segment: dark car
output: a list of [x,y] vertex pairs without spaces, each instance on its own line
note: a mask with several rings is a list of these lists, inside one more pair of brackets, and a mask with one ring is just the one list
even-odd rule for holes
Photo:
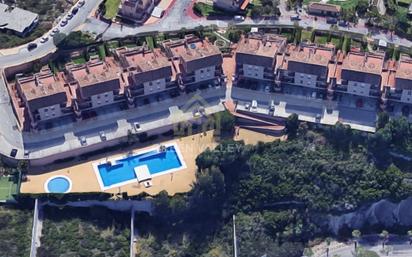
[[334,18],[328,17],[326,20],[327,23],[330,24],[337,24],[337,22],[338,22],[336,18]]
[[350,24],[346,21],[342,20],[340,20],[338,24],[338,25],[342,27],[346,27]]
[[37,44],[35,43],[29,43],[27,47],[28,51],[32,51],[33,50],[36,48],[37,48]]
[[14,158],[15,157],[16,157],[18,150],[16,149],[12,149],[10,153],[10,156]]
[[301,19],[299,15],[294,15],[296,16],[292,16],[290,17],[291,21],[300,21]]
[[71,15],[75,15],[78,11],[79,9],[76,7],[73,8],[71,13],[73,14]]

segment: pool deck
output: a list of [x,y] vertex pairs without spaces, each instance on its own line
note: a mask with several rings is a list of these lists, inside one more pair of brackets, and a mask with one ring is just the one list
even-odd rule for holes
[[101,157],[68,167],[54,170],[33,171],[28,173],[26,182],[22,182],[20,190],[21,193],[36,194],[46,193],[44,185],[50,177],[60,176],[64,176],[70,179],[72,183],[71,188],[71,193],[105,192],[114,194],[126,192],[130,195],[137,195],[144,192],[150,195],[155,195],[164,190],[170,195],[187,192],[191,189],[191,186],[195,180],[195,175],[197,168],[195,162],[196,157],[208,147],[213,149],[217,144],[213,137],[213,131],[208,131],[205,136],[203,133],[162,142],[155,143],[144,147],[131,149],[134,152],[139,152],[158,147],[162,144],[177,144],[187,168],[163,175],[153,177],[152,182],[153,186],[147,189],[136,181],[129,184],[109,189],[102,191],[93,168],[93,163],[108,160],[106,159],[118,158],[125,155],[131,151],[126,151],[113,154],[108,154]]

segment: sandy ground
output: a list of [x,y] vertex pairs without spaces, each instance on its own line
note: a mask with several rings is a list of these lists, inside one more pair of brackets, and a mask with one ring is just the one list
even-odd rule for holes
[[228,83],[229,81],[228,86],[231,86],[232,84],[232,76],[234,75],[236,66],[235,61],[235,57],[233,56],[231,57],[224,57],[223,60],[223,65],[222,65],[224,73],[225,74],[227,75]]
[[265,143],[270,142],[272,142],[278,139],[281,140],[285,140],[286,138],[285,136],[279,137],[278,137],[267,135],[249,130],[241,128],[238,131],[238,135],[235,135],[235,140],[242,140],[247,144],[251,144],[255,145],[256,144],[260,141]]
[[[112,194],[126,192],[130,195],[136,195],[145,192],[151,195],[154,195],[165,189],[171,195],[182,192],[186,192],[190,190],[192,184],[195,180],[196,167],[195,160],[197,155],[204,151],[207,147],[214,148],[217,144],[213,137],[213,132],[210,131],[205,134],[198,134],[184,138],[171,140],[163,143],[176,143],[180,150],[187,168],[182,170],[152,178],[153,186],[147,189],[136,181],[126,185],[106,190],[103,192],[114,193]],[[102,161],[108,158],[114,158],[126,155],[127,151],[109,156],[75,165],[70,167],[47,172],[28,174],[28,181],[21,183],[21,193],[45,193],[44,185],[49,178],[59,175],[63,175],[69,178],[72,182],[72,187],[71,192],[102,192],[95,173],[93,169],[92,163]],[[158,143],[146,147],[133,149],[135,152],[161,145]]]

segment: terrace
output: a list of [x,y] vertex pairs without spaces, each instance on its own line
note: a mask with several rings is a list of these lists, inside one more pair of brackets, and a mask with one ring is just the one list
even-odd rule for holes
[[[213,130],[206,133],[183,137],[177,140],[172,140],[165,142],[152,143],[151,145],[141,145],[140,147],[102,155],[86,162],[67,167],[51,166],[34,171],[30,171],[27,177],[27,181],[23,182],[21,186],[21,193],[46,193],[47,190],[44,185],[52,178],[57,177],[64,177],[71,181],[71,193],[100,192],[104,192],[113,194],[126,193],[129,195],[137,195],[144,192],[154,196],[165,189],[171,195],[178,193],[189,191],[195,179],[195,175],[197,168],[195,161],[197,155],[204,151],[207,148],[214,148],[217,144],[213,136]],[[179,149],[179,158],[186,164],[180,169],[175,171],[171,170],[165,173],[161,173],[151,178],[152,186],[148,187],[138,181],[137,178],[130,180],[126,183],[122,183],[109,187],[102,187],[102,182],[94,167],[98,163],[106,163],[110,160],[114,160],[124,158],[124,156],[138,155],[138,153],[148,152],[158,148],[162,145],[173,145]]]

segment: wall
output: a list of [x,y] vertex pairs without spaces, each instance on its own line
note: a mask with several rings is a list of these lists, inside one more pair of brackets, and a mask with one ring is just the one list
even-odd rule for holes
[[160,79],[144,83],[144,95],[147,95],[164,91],[166,88],[166,79],[164,78],[162,79]]
[[215,77],[215,72],[216,68],[215,66],[211,66],[209,67],[208,67],[196,70],[195,73],[195,82],[199,82],[214,79]]
[[39,114],[40,116],[40,120],[46,120],[60,117],[62,114],[60,104],[56,104],[54,105],[38,109]]
[[248,78],[257,79],[263,79],[264,77],[264,71],[265,67],[261,66],[245,64],[243,64],[243,75]]
[[295,72],[294,83],[295,84],[299,86],[303,86],[312,88],[316,88],[317,78],[317,76],[315,75],[307,74],[303,73]]
[[95,108],[106,105],[112,104],[114,101],[114,96],[113,91],[109,91],[111,92],[107,92],[91,96],[92,106],[94,108]]
[[366,96],[368,97],[370,93],[370,89],[371,85],[366,83],[362,83],[354,81],[348,81],[348,88],[347,92],[351,94],[362,96]]

